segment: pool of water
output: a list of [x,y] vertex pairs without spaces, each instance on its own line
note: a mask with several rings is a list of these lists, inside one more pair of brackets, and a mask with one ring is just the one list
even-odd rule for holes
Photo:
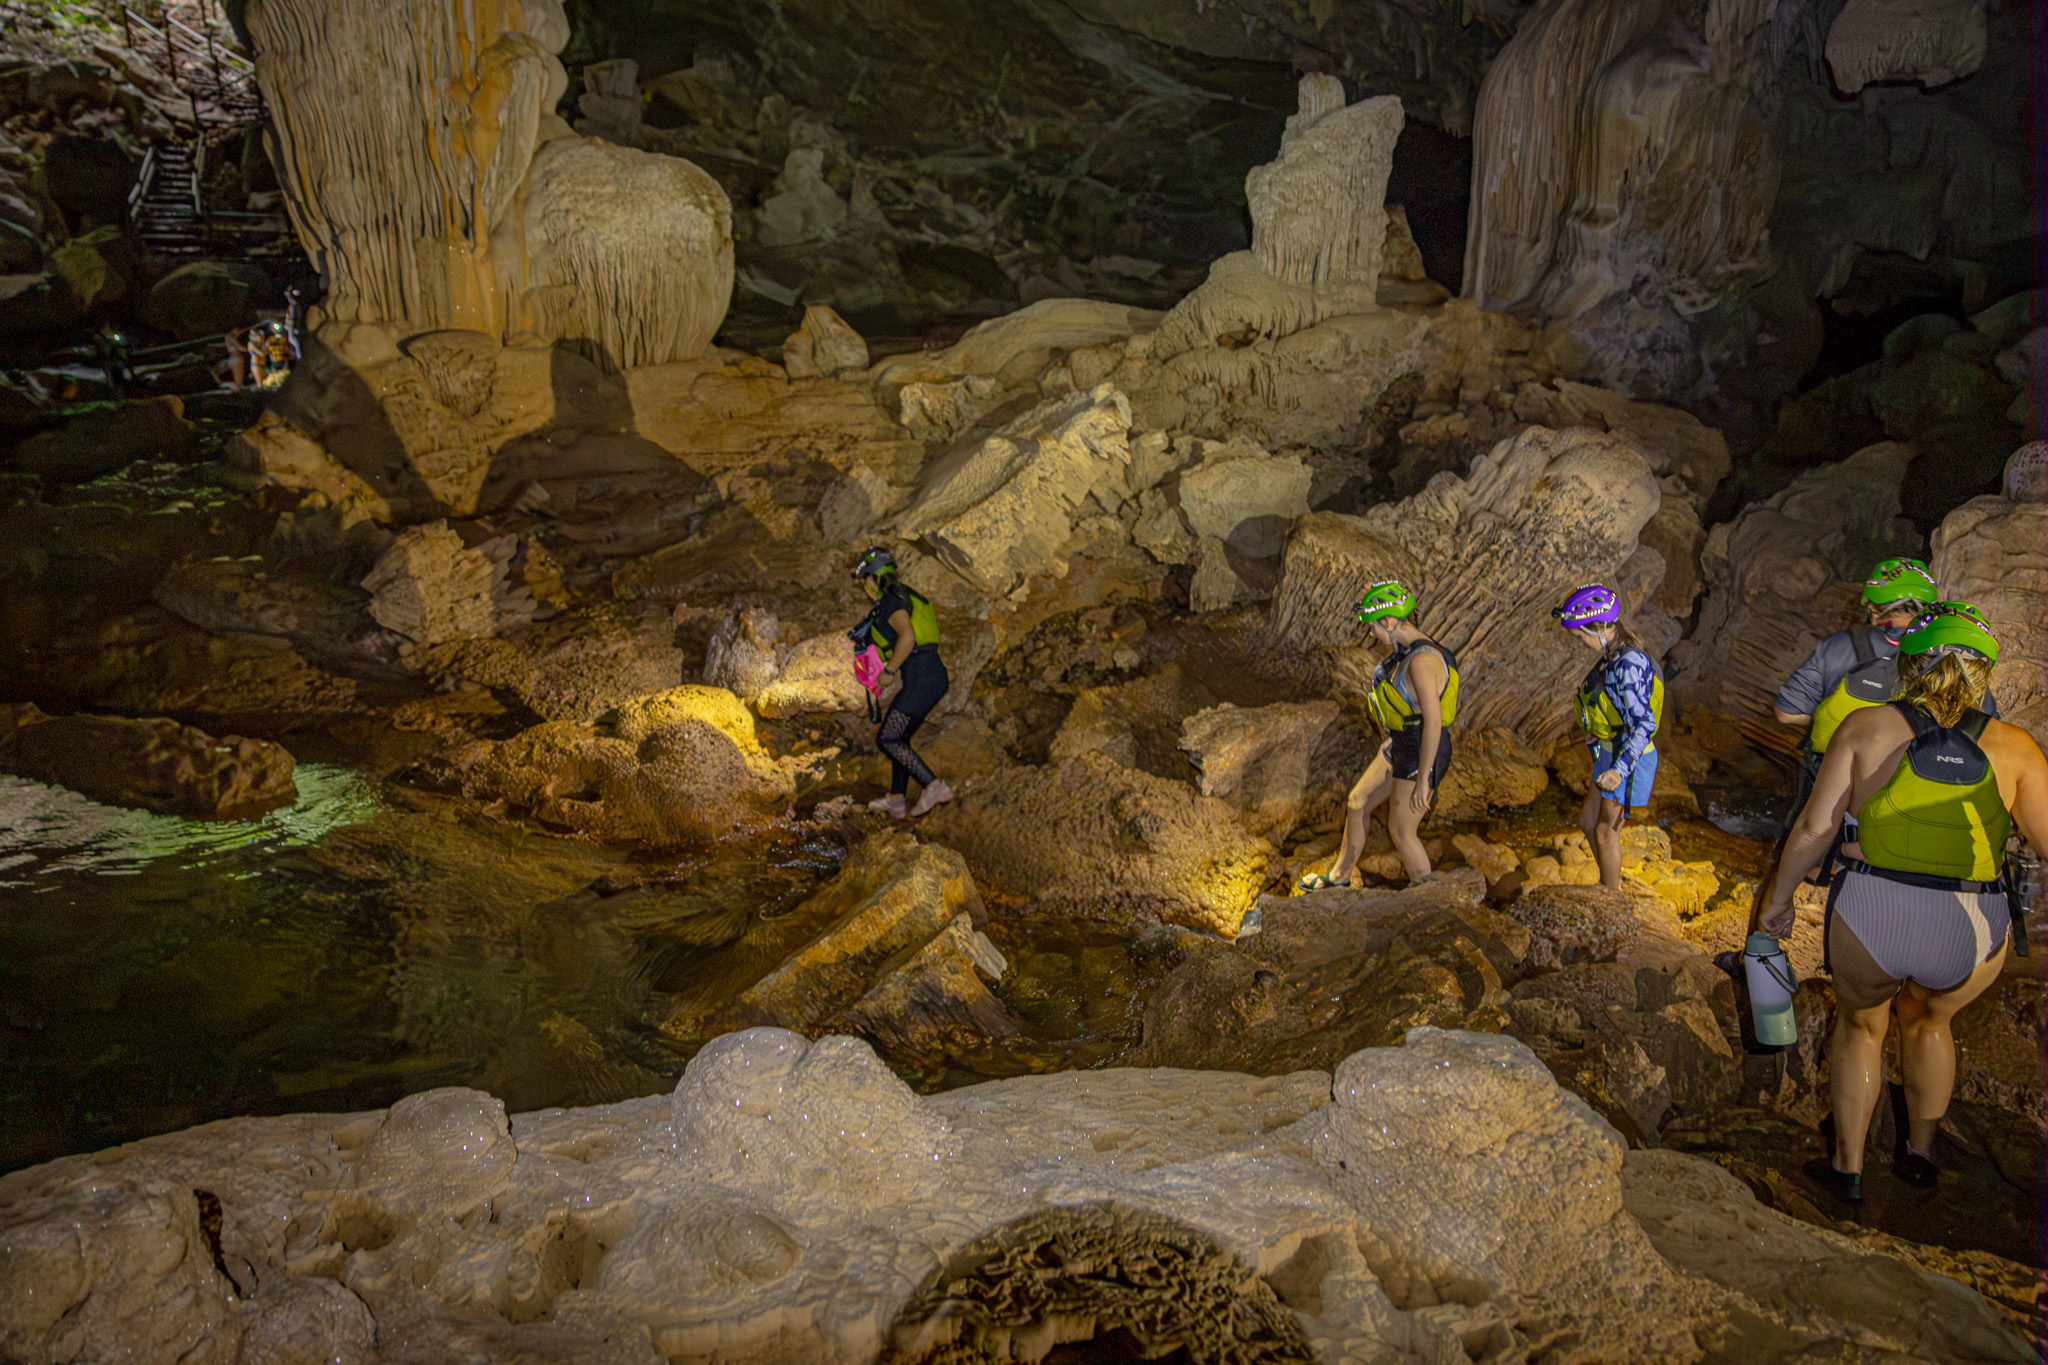
[[[373,1108],[434,1085],[473,1085],[500,1096],[512,1110],[606,1102],[667,1090],[703,1039],[704,1001],[724,998],[769,966],[762,944],[782,941],[765,927],[793,911],[836,871],[848,848],[835,829],[791,825],[687,855],[653,855],[550,834],[384,785],[345,768],[306,762],[298,767],[299,802],[259,820],[202,822],[104,806],[64,790],[0,776],[0,1171],[231,1115]],[[922,1088],[1104,1061],[1136,1039],[1144,998],[1167,964],[1139,959],[1116,933],[1025,914],[991,925],[1014,968],[997,990],[1026,1036],[946,1072],[906,1076]]]

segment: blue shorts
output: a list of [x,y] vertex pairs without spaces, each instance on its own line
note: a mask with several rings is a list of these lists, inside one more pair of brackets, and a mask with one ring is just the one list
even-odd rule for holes
[[[1601,792],[1602,798],[1630,808],[1645,807],[1650,804],[1658,762],[1657,750],[1652,745],[1638,757],[1625,782],[1613,792]],[[1614,766],[1616,754],[1613,750],[1603,745],[1595,745],[1590,748],[1593,756],[1592,778],[1596,780]]]

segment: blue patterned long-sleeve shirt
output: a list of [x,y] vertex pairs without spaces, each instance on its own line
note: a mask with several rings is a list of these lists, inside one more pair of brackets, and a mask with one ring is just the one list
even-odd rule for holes
[[1625,779],[1630,775],[1637,760],[1651,745],[1658,721],[1654,708],[1654,672],[1651,660],[1642,651],[1629,649],[1613,661],[1606,671],[1605,690],[1622,717],[1623,729],[1616,746],[1617,753],[1614,768]]

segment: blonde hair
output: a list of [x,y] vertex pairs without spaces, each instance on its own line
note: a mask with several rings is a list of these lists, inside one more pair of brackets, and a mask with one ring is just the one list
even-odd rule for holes
[[1992,660],[1951,654],[1931,655],[1901,655],[1899,663],[1900,689],[1895,701],[1920,707],[1942,727],[1954,727],[1968,710],[1977,707],[1986,692],[1995,666]]
[[1648,648],[1625,623],[1618,619],[1613,624],[1613,634],[1601,653],[1604,661],[1612,661],[1633,648],[1654,660],[1654,656]]

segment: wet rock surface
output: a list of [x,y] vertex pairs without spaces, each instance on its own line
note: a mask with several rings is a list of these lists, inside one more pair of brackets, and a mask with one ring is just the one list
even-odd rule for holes
[[66,787],[107,803],[206,819],[250,816],[296,800],[292,755],[274,743],[232,735],[219,738],[168,719],[139,720],[92,715],[48,716],[29,703],[0,712],[0,771]]

